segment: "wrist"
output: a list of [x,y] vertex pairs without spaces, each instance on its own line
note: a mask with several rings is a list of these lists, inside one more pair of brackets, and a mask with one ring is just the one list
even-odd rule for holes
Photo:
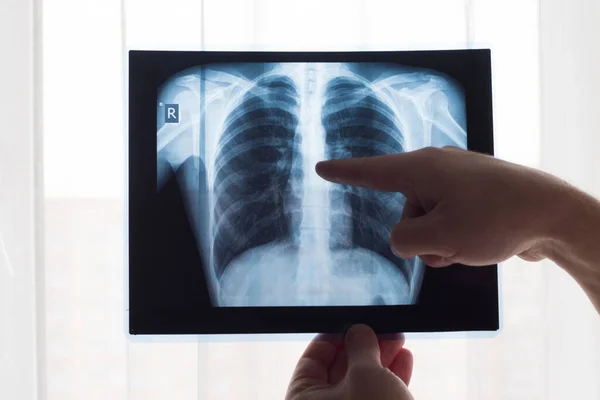
[[549,218],[551,222],[545,235],[543,250],[545,256],[556,263],[576,278],[583,276],[589,277],[593,274],[600,276],[600,247],[598,247],[598,238],[600,234],[600,202],[593,197],[565,183],[561,183],[557,188],[556,194],[553,198],[553,212]]
[[548,206],[544,213],[546,221],[541,224],[543,233],[537,236],[537,243],[536,250],[541,257],[550,259],[572,276],[587,294],[599,314],[600,311],[600,202],[595,198],[563,182],[554,181],[555,185],[550,192],[545,193],[551,201],[544,201]]

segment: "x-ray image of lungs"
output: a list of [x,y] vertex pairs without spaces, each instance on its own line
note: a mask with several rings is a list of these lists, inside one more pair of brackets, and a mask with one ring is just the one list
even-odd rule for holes
[[159,92],[157,146],[159,191],[167,178],[164,171],[175,170],[188,216],[198,244],[215,306],[301,306],[406,305],[418,303],[425,267],[420,259],[400,259],[392,253],[389,244],[391,230],[401,217],[405,200],[404,195],[328,183],[317,176],[313,167],[320,160],[353,157],[365,157],[405,152],[428,146],[467,146],[464,90],[450,77],[438,71],[420,69],[393,64],[358,63],[251,63],[213,65],[187,70],[165,83]]

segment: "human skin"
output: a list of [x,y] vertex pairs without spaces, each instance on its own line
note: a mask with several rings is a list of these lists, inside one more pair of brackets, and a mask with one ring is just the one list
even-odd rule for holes
[[[552,175],[485,155],[450,147],[442,148],[429,148],[407,153],[375,157],[325,161],[317,164],[316,171],[322,178],[333,183],[369,188],[380,191],[401,192],[407,199],[401,220],[392,229],[390,243],[393,252],[404,259],[419,256],[430,267],[441,268],[456,263],[477,267],[503,262],[515,255],[532,262],[548,258],[565,270],[581,285],[596,309],[600,314],[600,201]],[[353,363],[341,363],[356,348],[336,345],[336,341],[323,336],[317,337],[309,346],[297,366],[288,390],[287,400],[388,399],[407,400],[412,398],[407,388],[412,372],[412,356],[403,346],[403,340],[395,342],[393,354],[401,368],[376,361],[377,335],[362,325],[362,346],[369,349],[361,354],[370,354],[370,362],[357,369]],[[389,348],[379,346],[380,354],[389,354]]]
[[413,398],[407,387],[410,381],[413,365],[412,353],[404,348],[404,335],[396,335],[376,336],[372,329],[365,325],[357,325],[350,328],[344,338],[336,335],[319,335],[310,343],[298,362],[288,389],[286,400],[361,400],[366,399],[389,400],[412,400]]
[[376,157],[326,161],[317,164],[316,171],[323,178],[334,183],[365,187],[382,191],[402,192],[407,199],[402,218],[391,231],[391,247],[396,254],[404,258],[419,256],[430,267],[442,267],[457,263],[472,266],[483,266],[502,262],[516,255],[528,261],[536,261],[549,258],[571,275],[583,288],[599,313],[600,311],[600,204],[598,200],[556,177],[538,170],[511,163],[489,156],[452,147],[440,148],[428,148],[406,153]]

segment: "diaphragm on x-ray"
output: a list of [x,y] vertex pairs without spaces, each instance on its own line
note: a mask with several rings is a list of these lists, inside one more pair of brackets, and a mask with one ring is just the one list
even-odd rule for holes
[[283,63],[211,64],[186,70],[168,80],[159,90],[157,106],[157,191],[161,190],[168,179],[178,179],[178,185],[203,263],[213,305],[223,307],[410,305],[418,302],[425,266],[419,258],[401,259],[390,250],[390,232],[403,213],[404,195],[326,182],[315,173],[315,164],[321,160],[403,153],[429,146],[467,147],[465,99],[463,88],[451,78],[436,70],[382,63],[328,63]]

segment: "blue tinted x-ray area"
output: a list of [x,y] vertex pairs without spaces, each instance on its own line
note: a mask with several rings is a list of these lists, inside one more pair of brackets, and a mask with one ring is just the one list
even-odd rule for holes
[[405,199],[402,194],[381,192],[325,182],[314,173],[315,163],[325,159],[373,156],[405,152],[428,146],[467,146],[464,90],[451,78],[438,71],[405,67],[395,64],[360,63],[252,63],[213,65],[186,70],[166,82],[159,92],[157,108],[157,139],[158,191],[172,175],[166,172],[174,170],[204,264],[214,306],[293,306],[408,305],[417,303],[425,268],[420,259],[400,259],[391,252],[389,244],[391,229],[401,216]]

